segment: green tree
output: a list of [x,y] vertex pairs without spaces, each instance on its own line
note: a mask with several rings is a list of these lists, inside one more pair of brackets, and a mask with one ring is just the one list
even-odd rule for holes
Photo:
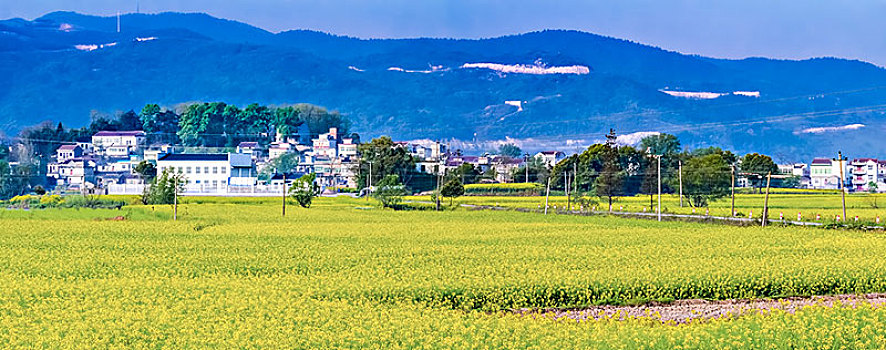
[[778,167],[770,157],[756,153],[750,153],[742,157],[740,166],[741,172],[745,174],[753,187],[758,189],[758,193],[762,192],[761,188],[765,185],[766,177],[769,173],[778,173]]
[[154,142],[174,144],[178,143],[178,138],[177,133],[179,129],[179,115],[174,111],[166,109],[161,109],[159,105],[155,104],[146,104],[143,108],[140,114],[142,128],[148,135],[150,143]]
[[94,133],[100,131],[118,131],[122,129],[122,128],[118,120],[116,120],[105,113],[95,110],[90,111],[90,133]]
[[774,187],[791,188],[799,188],[801,184],[801,180],[799,176],[790,176],[780,181],[775,183],[777,185]]
[[166,170],[164,170],[159,176],[155,177],[153,182],[150,185],[146,186],[142,196],[142,203],[150,205],[173,204],[174,202],[176,192],[181,192],[184,188],[184,182],[183,175],[171,173]]
[[312,203],[312,199],[316,197],[320,194],[320,187],[315,182],[317,174],[311,173],[303,176],[293,182],[292,187],[290,187],[289,192],[290,197],[296,201],[301,206],[308,209]]
[[716,153],[712,153],[703,156],[693,157],[689,158],[684,164],[683,171],[683,191],[684,195],[692,206],[697,207],[702,207],[707,206],[710,202],[728,195],[730,193],[731,181],[731,172],[730,165],[721,154]]
[[445,183],[441,188],[440,193],[442,197],[450,199],[450,207],[453,203],[453,199],[461,196],[465,194],[465,189],[461,181],[457,178],[453,178]]
[[124,112],[117,115],[117,125],[120,130],[142,130],[143,124],[141,119],[139,115],[132,110],[128,111]]
[[617,163],[614,159],[605,163],[603,169],[595,179],[594,188],[595,194],[599,197],[606,198],[610,208],[612,207],[614,197],[620,196],[622,193],[622,187],[624,176],[623,172],[618,167]]
[[499,155],[514,158],[519,158],[524,153],[517,145],[510,143],[506,144],[501,144],[499,147],[497,152]]
[[645,157],[643,163],[643,169],[644,169],[640,191],[641,194],[649,195],[651,209],[654,205],[654,197],[658,192],[658,168],[657,159],[650,157]]
[[447,173],[447,178],[455,178],[460,179],[461,183],[467,184],[476,183],[482,174],[481,174],[479,170],[469,163],[465,163]]
[[208,120],[204,120],[204,111],[206,108],[206,104],[191,104],[186,107],[179,120],[179,129],[177,134],[182,143],[186,146],[198,146],[202,144],[201,135],[207,131]]
[[738,161],[738,156],[731,152],[732,151],[727,151],[720,148],[711,146],[711,147],[702,148],[696,149],[691,151],[687,157],[698,157],[707,155],[712,154],[719,154],[727,164],[732,165],[736,164]]
[[681,144],[678,138],[674,135],[662,133],[645,137],[641,140],[638,146],[638,151],[645,157],[651,155],[661,156],[662,191],[665,193],[670,193],[674,192],[672,185],[678,173],[679,162],[681,161]]
[[247,106],[241,115],[243,125],[249,125],[249,132],[254,134],[263,135],[264,142],[268,143],[273,141],[277,131],[275,126],[274,113],[267,107],[254,103]]
[[389,175],[397,175],[398,180],[401,179],[408,185],[409,177],[415,170],[415,161],[405,148],[395,144],[390,137],[383,136],[372,140],[368,143],[360,144],[357,149],[360,154],[360,159],[355,172],[358,176],[357,178],[358,186],[362,188],[368,186],[368,182],[371,162],[371,168],[373,185],[377,185],[379,180],[385,178]]
[[548,177],[551,176],[551,169],[548,168],[541,158],[529,157],[527,162],[521,167],[512,171],[511,178],[515,182],[527,182],[527,166],[528,168],[528,182],[534,182],[544,184],[546,183]]
[[678,138],[674,135],[661,133],[663,134],[660,134],[648,136],[641,139],[638,148],[645,153],[648,149],[649,154],[664,156],[663,161],[667,158],[677,156],[681,151],[681,144]]
[[613,204],[613,198],[622,194],[623,190],[624,172],[620,169],[620,165],[618,157],[618,151],[616,147],[616,137],[614,131],[610,131],[609,135],[606,135],[607,139],[603,152],[603,160],[604,162],[602,170],[597,177],[595,181],[594,188],[595,193],[598,197],[607,198],[610,211]]
[[261,170],[258,175],[258,179],[267,181],[269,179],[275,174],[286,174],[295,172],[299,163],[300,155],[295,153],[287,153],[270,160]]
[[376,188],[372,194],[372,196],[378,200],[385,208],[396,208],[402,201],[402,197],[407,194],[405,187],[400,181],[398,175],[394,174],[390,174],[385,176],[375,187]]
[[337,128],[340,134],[347,134],[350,128],[350,122],[337,112],[330,112],[323,108],[318,106],[307,104],[297,104],[294,107],[300,110],[300,120],[306,123],[312,135],[316,135],[327,132],[332,127]]
[[157,170],[156,166],[152,163],[148,161],[143,161],[138,164],[134,167],[134,172],[140,175],[145,182],[150,183],[155,178],[157,174]]
[[20,195],[25,193],[28,187],[28,178],[19,177],[23,172],[18,167],[12,168],[6,160],[0,160],[0,199],[8,199],[15,196]]

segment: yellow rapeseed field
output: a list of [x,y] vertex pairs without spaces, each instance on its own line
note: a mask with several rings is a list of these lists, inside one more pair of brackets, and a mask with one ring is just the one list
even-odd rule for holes
[[[508,309],[526,307],[572,307],[600,303],[618,304],[689,298],[721,299],[886,291],[886,235],[875,233],[796,228],[745,228],[598,217],[547,216],[514,212],[456,211],[439,212],[382,210],[366,200],[319,199],[311,209],[288,208],[288,217],[280,217],[279,199],[228,200],[189,198],[179,209],[180,220],[173,223],[169,206],[127,207],[122,210],[53,209],[3,212],[0,223],[0,348],[611,348],[615,349],[674,348],[880,348],[885,344],[886,310],[863,305],[857,308],[810,307],[791,314],[780,312],[675,326],[647,319],[588,321],[556,320],[544,315],[517,316]],[[105,220],[124,215],[126,220]]]
[[[779,193],[770,194],[769,203],[769,218],[776,221],[782,218],[786,220],[798,220],[798,215],[801,221],[832,223],[842,214],[841,198],[839,193],[821,191],[808,193],[793,193],[799,190],[778,189]],[[857,215],[859,222],[876,224],[876,218],[880,217],[880,225],[886,224],[886,194],[875,194],[859,193],[846,196],[848,221],[854,222]],[[544,208],[545,196],[466,196],[455,199],[454,203],[522,208],[539,210]],[[713,202],[707,207],[691,208],[686,200],[681,208],[678,195],[662,195],[662,211],[666,213],[729,216],[731,202],[728,197]],[[657,205],[657,197],[653,196],[651,206],[649,195],[617,197],[613,206],[614,211],[653,213]],[[736,196],[735,208],[739,217],[761,218],[765,196],[761,194],[742,194]],[[559,195],[549,197],[549,209],[564,209],[567,205],[567,197]],[[608,204],[598,198],[592,198],[598,202],[591,208],[601,211],[608,210]],[[429,196],[413,196],[406,199],[413,201],[431,201]],[[579,204],[570,202],[572,210],[579,210]]]

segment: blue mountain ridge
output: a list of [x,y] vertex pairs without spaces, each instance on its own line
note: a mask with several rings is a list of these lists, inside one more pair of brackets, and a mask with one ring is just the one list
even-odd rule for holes
[[[129,14],[121,16],[122,32],[116,33],[116,18],[56,11],[31,21],[16,19],[0,21],[0,123],[7,134],[48,119],[76,127],[88,123],[91,110],[107,111],[139,109],[146,103],[175,104],[192,101],[221,101],[241,105],[255,102],[267,104],[312,103],[342,112],[353,121],[354,130],[366,136],[389,135],[397,139],[525,140],[524,148],[566,147],[567,139],[573,147],[600,140],[611,127],[621,134],[644,132],[667,132],[677,134],[689,147],[714,145],[742,152],[765,152],[783,161],[803,161],[812,156],[830,155],[839,149],[851,155],[886,157],[886,117],[886,70],[865,62],[835,58],[815,58],[801,61],[760,58],[729,60],[683,54],[633,42],[576,31],[552,30],[485,39],[360,39],[304,30],[273,33],[239,22],[215,18],[205,14]],[[589,74],[534,75],[461,68],[466,63],[588,67]],[[715,99],[695,99],[671,96],[660,91],[731,93]],[[805,132],[809,128],[835,127],[863,123],[859,128],[833,131]],[[759,92],[759,97],[730,94],[736,91]],[[75,49],[76,45],[97,45],[93,51]],[[522,101],[521,109],[504,101]]]

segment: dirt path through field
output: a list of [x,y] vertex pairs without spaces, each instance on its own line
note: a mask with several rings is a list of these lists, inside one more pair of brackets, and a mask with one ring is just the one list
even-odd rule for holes
[[777,309],[792,313],[806,306],[817,305],[832,307],[837,304],[841,304],[846,307],[853,307],[861,303],[867,303],[877,307],[886,305],[886,292],[875,294],[845,295],[806,297],[800,297],[765,300],[728,300],[718,301],[696,300],[681,300],[665,304],[656,303],[640,306],[598,306],[581,309],[520,309],[515,312],[522,315],[541,314],[561,318],[568,318],[580,321],[601,319],[614,317],[621,319],[645,317],[651,317],[665,322],[672,321],[679,324],[699,320],[738,316],[756,312],[763,312]]

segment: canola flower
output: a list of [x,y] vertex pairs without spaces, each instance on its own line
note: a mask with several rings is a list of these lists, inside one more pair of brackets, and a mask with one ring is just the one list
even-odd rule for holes
[[[7,348],[610,348],[614,349],[673,348],[879,348],[886,340],[880,331],[886,327],[886,310],[869,306],[828,308],[818,305],[790,314],[778,311],[683,325],[664,325],[651,319],[582,321],[512,314],[509,307],[568,307],[592,304],[695,298],[715,299],[793,295],[878,292],[886,290],[886,262],[881,259],[886,240],[882,234],[795,228],[745,228],[594,217],[547,216],[510,212],[401,212],[354,209],[367,203],[362,200],[319,200],[312,209],[293,209],[282,219],[275,201],[250,200],[233,203],[208,198],[203,204],[186,204],[179,208],[180,221],[169,221],[169,207],[132,207],[123,211],[71,209],[3,213],[0,222],[0,347]],[[96,220],[123,214],[131,219],[120,221]]]

